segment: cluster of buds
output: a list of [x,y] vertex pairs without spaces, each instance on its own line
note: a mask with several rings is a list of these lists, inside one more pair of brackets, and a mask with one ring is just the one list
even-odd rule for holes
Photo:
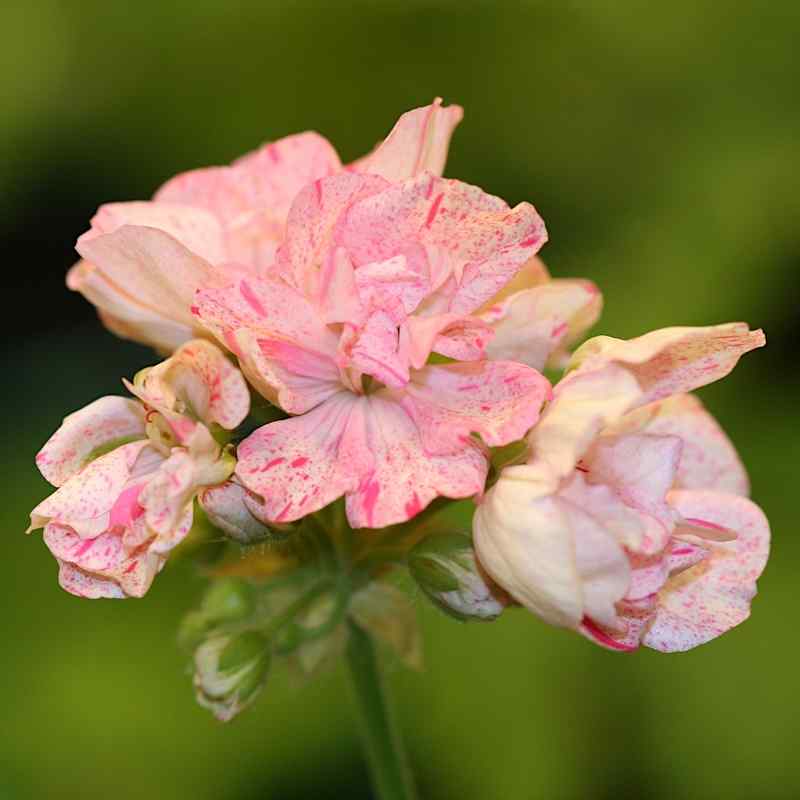
[[[456,620],[494,621],[509,606],[525,607],[548,623],[569,628],[612,650],[683,650],[709,640],[745,619],[768,553],[769,524],[747,495],[748,478],[728,438],[691,392],[730,373],[741,355],[764,344],[764,335],[741,324],[659,330],[628,341],[596,336],[571,352],[601,315],[602,294],[588,279],[553,279],[536,254],[548,238],[543,221],[530,203],[514,206],[467,183],[440,177],[461,109],[436,102],[402,115],[386,139],[365,157],[345,166],[325,138],[308,132],[271,143],[225,167],[204,168],[174,177],[148,201],[103,205],[76,246],[83,259],[69,272],[68,285],[93,303],[107,328],[169,356],[125,385],[135,398],[105,397],[67,417],[36,458],[41,472],[56,488],[31,514],[31,529],[42,528],[65,590],[81,597],[142,597],[179,543],[193,541],[211,585],[199,609],[185,619],[180,638],[192,655],[198,701],[227,720],[255,699],[275,658],[285,659],[308,676],[341,652],[354,625],[390,646],[412,667],[421,663],[414,604],[398,584],[407,573],[426,598]],[[472,510],[472,532],[460,530]]]

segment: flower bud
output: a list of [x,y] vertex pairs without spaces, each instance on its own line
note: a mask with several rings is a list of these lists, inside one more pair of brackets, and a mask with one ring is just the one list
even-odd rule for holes
[[430,600],[447,614],[462,621],[476,620],[481,621],[492,621],[500,615],[505,605],[499,593],[490,586],[478,567],[470,537],[461,533],[436,534],[423,540],[412,549],[408,557],[408,564],[411,575]]
[[194,662],[195,666],[194,683],[198,703],[211,711],[217,719],[224,722],[230,720],[251,703],[263,686],[268,671],[270,659],[269,641],[260,633],[249,632],[234,636],[219,636],[208,639],[195,650]]
[[213,581],[205,595],[200,608],[187,614],[181,625],[179,639],[184,647],[193,647],[207,637],[212,630],[226,624],[234,623],[247,617],[253,612],[255,606],[254,587],[244,580],[232,578],[222,578]]

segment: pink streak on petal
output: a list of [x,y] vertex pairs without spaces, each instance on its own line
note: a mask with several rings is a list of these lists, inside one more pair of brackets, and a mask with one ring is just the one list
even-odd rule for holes
[[595,640],[609,648],[623,652],[634,652],[637,648],[633,646],[624,644],[614,639],[597,626],[589,617],[584,616],[582,622],[583,627]]
[[430,228],[438,212],[445,193],[440,193],[435,197],[428,214],[425,223],[425,228]]
[[110,512],[109,524],[112,528],[118,526],[126,527],[134,520],[141,516],[144,510],[138,502],[138,498],[144,485],[140,484],[128,488],[122,492],[114,504]]
[[266,317],[267,314],[262,304],[249,285],[246,281],[242,280],[240,283],[240,291],[244,299],[251,308],[261,317]]

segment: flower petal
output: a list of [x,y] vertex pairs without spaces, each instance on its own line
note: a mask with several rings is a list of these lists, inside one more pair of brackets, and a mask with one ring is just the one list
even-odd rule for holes
[[415,373],[399,400],[416,424],[427,452],[438,454],[457,453],[472,434],[477,432],[488,446],[501,446],[523,438],[538,420],[541,407],[550,394],[550,383],[538,372],[521,364],[481,361],[428,367]]
[[403,409],[384,392],[367,397],[341,392],[306,414],[263,426],[239,445],[236,475],[246,487],[264,498],[264,511],[270,520],[279,522],[296,520],[328,504],[346,493],[348,518],[352,527],[381,527],[405,521],[419,513],[435,496],[466,497],[481,491],[486,473],[486,460],[478,447],[467,441],[459,453],[451,456],[430,456],[425,454],[416,426]]
[[264,498],[263,512],[273,522],[291,521],[324,507],[347,491],[357,488],[360,474],[366,467],[363,454],[348,452],[347,432],[353,410],[359,398],[347,392],[339,392],[308,412],[296,417],[271,423],[260,428],[238,445],[236,475],[244,486]]
[[441,98],[437,98],[431,105],[410,111],[402,115],[385,140],[371,153],[350,166],[354,171],[380,175],[389,181],[396,182],[412,177],[424,171],[438,175],[442,174],[452,133],[463,117],[463,109],[457,105],[443,107]]
[[151,450],[147,439],[123,445],[94,460],[70,478],[56,491],[38,505],[31,513],[31,530],[44,526],[51,522],[69,526],[82,538],[91,538],[108,530],[112,508],[134,473],[137,460],[144,454],[145,448]]
[[155,408],[190,414],[208,426],[215,423],[229,430],[236,428],[246,417],[249,412],[250,399],[248,387],[241,374],[219,348],[206,340],[193,340],[182,345],[171,357],[145,372],[136,382],[139,396],[149,405]]
[[619,418],[633,406],[641,395],[641,390],[634,376],[626,369],[615,364],[610,364],[601,369],[569,374],[554,387],[553,398],[538,424],[528,437],[536,461],[548,464],[556,477],[565,477],[570,473],[601,431]]
[[335,362],[338,338],[325,324],[318,310],[294,289],[279,280],[242,278],[231,286],[219,289],[201,289],[197,294],[194,309],[199,319],[224,344],[238,356],[242,370],[261,393],[290,413],[303,413],[333,394],[339,387],[339,371]]
[[673,486],[683,446],[681,438],[674,436],[660,436],[637,434],[627,434],[619,436],[602,435],[580,462],[588,469],[588,479],[611,487],[627,505],[660,520],[665,527],[663,540],[654,546],[659,551],[666,543],[675,520],[672,510],[667,506],[666,495]]
[[101,206],[91,221],[91,228],[78,239],[79,251],[84,256],[81,246],[99,236],[113,233],[124,226],[155,228],[169,235],[195,255],[214,265],[227,260],[220,224],[214,215],[202,209],[177,204],[161,202],[134,201],[132,202],[112,203]]
[[410,242],[419,242],[433,252],[428,255],[444,256],[449,263],[450,283],[441,290],[448,296],[447,310],[460,314],[470,313],[500,291],[543,245],[547,238],[544,224],[532,205],[523,203],[512,209],[502,200],[468,184],[425,174],[357,200],[353,199],[336,232],[336,241],[347,249],[357,269],[361,265],[388,259],[404,251]]
[[273,261],[277,247],[284,234],[286,221],[291,203],[302,188],[316,180],[338,172],[342,168],[338,156],[328,141],[316,133],[307,132],[286,137],[246,155],[227,167],[213,167],[186,172],[170,180],[156,192],[155,200],[159,203],[179,203],[206,209],[214,214],[223,224],[228,258],[254,268],[257,274],[264,274]]
[[672,395],[690,391],[725,377],[735,366],[742,355],[765,344],[764,334],[761,330],[751,331],[745,323],[730,323],[716,326],[690,328],[686,327],[660,329],[630,340],[624,340],[603,336],[590,339],[575,352],[570,363],[571,368],[579,372],[601,369],[609,363],[622,364],[635,375],[642,388],[641,405]]
[[80,292],[102,312],[113,320],[112,329],[137,341],[168,351],[191,337],[198,326],[190,311],[195,288],[211,283],[213,273],[210,264],[192,252],[170,235],[154,228],[125,225],[114,232],[79,241],[77,247],[86,260],[75,267],[68,277],[68,287]]
[[494,360],[510,360],[525,364],[541,371],[553,354],[561,353],[598,319],[602,305],[602,297],[593,282],[580,280],[554,280],[532,288],[523,290],[492,306],[480,316],[494,329],[494,336],[487,348],[487,356]]
[[750,602],[756,593],[756,580],[762,572],[768,557],[770,532],[768,521],[759,507],[745,498],[713,491],[676,490],[670,494],[670,502],[683,517],[708,521],[716,526],[736,531],[738,536],[734,542],[710,542],[709,556],[700,563],[673,576],[659,593],[657,610],[654,619],[643,640],[648,647],[666,652],[684,651],[715,638],[749,617]]
[[565,504],[549,496],[552,486],[532,480],[515,480],[506,471],[478,506],[473,519],[473,539],[479,561],[491,577],[520,603],[548,623],[575,629],[582,619],[584,602],[581,581],[575,562],[575,554],[569,519],[564,511]]
[[672,435],[680,437],[683,447],[673,488],[684,489],[710,489],[745,496],[749,495],[749,480],[745,469],[732,443],[713,417],[704,407],[699,398],[688,394],[680,394],[647,405],[624,416],[609,432],[615,434],[634,432],[659,435]]
[[61,486],[91,460],[98,450],[113,446],[114,442],[124,443],[133,438],[145,438],[144,413],[140,404],[127,398],[112,396],[106,396],[65,417],[62,424],[36,456],[36,463],[43,476],[54,486]]
[[407,319],[401,331],[401,337],[405,337],[410,365],[416,369],[423,369],[432,351],[460,361],[474,361],[483,359],[487,345],[494,333],[488,324],[474,316],[466,316],[450,313],[444,313],[424,317],[412,316]]
[[346,173],[315,181],[300,191],[293,202],[288,215],[285,238],[277,253],[277,268],[280,274],[288,283],[313,297],[319,294],[320,269],[329,250],[333,249],[333,231],[340,217],[350,205],[391,185],[386,180],[376,175],[361,175],[353,173]]

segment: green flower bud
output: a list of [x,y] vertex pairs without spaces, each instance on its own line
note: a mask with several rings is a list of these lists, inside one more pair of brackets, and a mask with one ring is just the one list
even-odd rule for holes
[[191,648],[196,647],[215,628],[244,619],[252,614],[255,606],[255,594],[253,586],[245,581],[233,578],[223,578],[212,581],[199,609],[191,612],[182,621],[179,633],[179,641],[184,647]]
[[265,682],[270,662],[270,642],[262,635],[253,631],[233,636],[218,636],[207,639],[195,650],[194,661],[195,670],[194,681],[197,700],[200,705],[210,710],[219,721],[228,721],[253,702]]
[[505,605],[502,598],[490,585],[479,569],[475,557],[471,539],[468,535],[461,533],[436,534],[423,540],[412,549],[408,556],[408,567],[413,578],[429,599],[445,613],[462,621],[474,620],[491,622],[501,614]]

